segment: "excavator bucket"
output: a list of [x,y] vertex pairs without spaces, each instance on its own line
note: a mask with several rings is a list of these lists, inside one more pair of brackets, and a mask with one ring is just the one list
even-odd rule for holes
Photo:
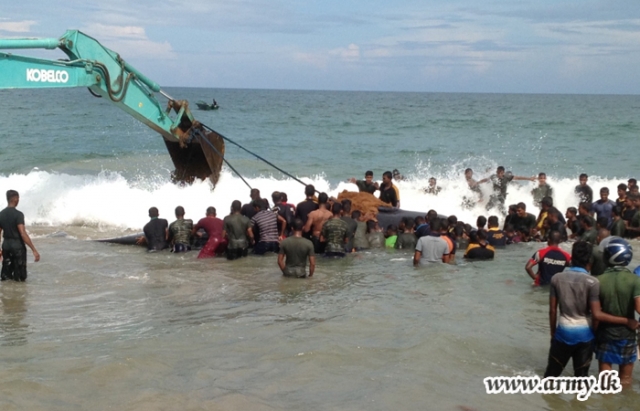
[[173,183],[190,184],[196,179],[210,179],[214,187],[218,182],[225,152],[225,146],[223,137],[214,131],[204,126],[193,118],[188,108],[190,104],[183,100],[170,100],[166,110],[175,110],[178,114],[179,118],[176,125],[172,128],[170,137],[163,134],[165,144],[175,167],[172,177]]
[[190,142],[164,140],[168,151],[175,167],[175,171],[172,174],[172,180],[177,183],[185,183],[190,184],[197,178],[203,180],[209,178],[215,187],[219,178],[222,165],[225,148],[224,141],[220,135],[212,131],[200,130],[200,138],[193,138]]

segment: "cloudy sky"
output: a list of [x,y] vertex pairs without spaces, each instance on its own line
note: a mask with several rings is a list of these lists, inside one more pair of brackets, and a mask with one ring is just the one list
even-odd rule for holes
[[[640,0],[500,0],[392,0],[163,0],[111,0],[96,2],[89,0],[22,0],[0,4],[0,37],[59,37],[68,29],[80,29],[122,55],[126,60],[163,86],[296,89],[460,92],[588,93],[640,94]],[[47,51],[38,56],[62,57],[60,52]]]

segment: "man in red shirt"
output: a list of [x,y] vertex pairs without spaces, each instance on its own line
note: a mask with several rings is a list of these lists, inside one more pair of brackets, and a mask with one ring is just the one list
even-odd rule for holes
[[200,235],[197,230],[204,229],[208,236],[208,241],[199,253],[198,258],[204,258],[213,257],[216,255],[221,255],[227,249],[227,240],[222,237],[224,222],[220,219],[216,217],[216,211],[215,207],[208,207],[206,211],[206,217],[200,219],[193,229],[192,235]]
[[[557,231],[551,231],[549,234],[547,247],[540,250],[535,253],[525,266],[525,270],[534,281],[534,285],[538,286],[549,284],[553,275],[563,271],[565,267],[570,265],[571,256],[566,252],[558,247],[561,240],[561,234]],[[533,267],[538,264],[538,273],[533,273]]]

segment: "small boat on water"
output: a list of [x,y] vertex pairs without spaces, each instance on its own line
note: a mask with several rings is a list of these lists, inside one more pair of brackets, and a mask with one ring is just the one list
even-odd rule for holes
[[198,109],[203,110],[215,110],[219,109],[219,105],[217,103],[209,104],[204,101],[200,100],[196,102]]

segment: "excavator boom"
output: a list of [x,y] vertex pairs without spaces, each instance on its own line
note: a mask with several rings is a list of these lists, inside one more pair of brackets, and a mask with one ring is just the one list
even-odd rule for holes
[[[145,76],[122,59],[118,54],[102,45],[96,40],[77,30],[69,30],[60,39],[0,39],[0,49],[60,49],[68,56],[68,60],[49,60],[0,52],[0,89],[22,88],[87,87],[94,96],[105,98],[135,118],[161,134],[175,166],[173,181],[191,183],[195,178],[203,179],[210,178],[214,185],[217,183],[224,155],[224,141],[220,135],[204,128],[193,117],[187,101],[175,100],[161,90],[160,86]],[[169,100],[164,109],[155,97],[158,92]]]

